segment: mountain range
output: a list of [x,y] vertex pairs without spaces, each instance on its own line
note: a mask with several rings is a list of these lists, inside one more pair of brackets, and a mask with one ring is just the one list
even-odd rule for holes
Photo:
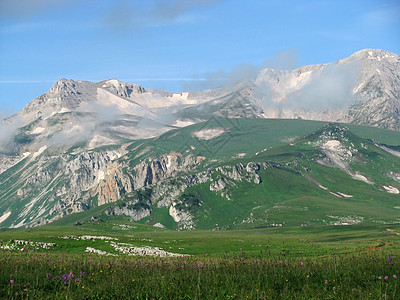
[[306,66],[293,70],[262,69],[254,78],[209,90],[176,93],[153,89],[112,79],[96,83],[61,79],[46,93],[36,98],[15,115],[2,121],[0,139],[0,227],[30,227],[68,219],[70,214],[79,213],[83,221],[90,219],[126,218],[151,225],[173,229],[224,229],[257,226],[311,225],[316,224],[344,225],[362,222],[398,222],[400,205],[400,56],[383,50],[364,49],[334,63]]

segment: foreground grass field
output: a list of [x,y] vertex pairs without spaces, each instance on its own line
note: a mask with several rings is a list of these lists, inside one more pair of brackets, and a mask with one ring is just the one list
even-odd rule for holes
[[0,297],[7,299],[159,299],[383,299],[398,299],[400,292],[400,255],[381,250],[349,255],[337,255],[333,252],[325,258],[287,259],[271,259],[250,257],[244,252],[231,256],[227,253],[219,258],[195,257],[161,258],[103,257],[88,255],[75,255],[47,253],[25,250],[21,252],[0,251],[1,280]]
[[[400,225],[288,227],[233,231],[191,231],[179,232],[159,229],[149,226],[117,220],[110,222],[88,222],[79,226],[45,226],[31,229],[7,230],[0,232],[0,292],[0,299],[398,299],[400,295]],[[111,247],[112,242],[120,245],[163,249],[179,257],[128,256]],[[103,251],[104,256],[84,252],[87,247]],[[55,243],[45,247],[39,243]]]

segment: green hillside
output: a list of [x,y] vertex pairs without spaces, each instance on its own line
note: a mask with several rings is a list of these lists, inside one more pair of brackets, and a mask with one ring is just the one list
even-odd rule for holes
[[[367,127],[329,124],[302,120],[238,120],[214,119],[204,124],[199,124],[166,133],[159,138],[130,146],[129,161],[155,156],[176,151],[205,157],[204,162],[192,174],[204,170],[211,171],[210,180],[187,187],[175,200],[178,210],[191,214],[194,227],[198,229],[223,229],[289,226],[374,224],[380,224],[400,222],[400,196],[397,192],[400,188],[400,182],[389,174],[397,174],[400,169],[400,160],[394,155],[380,148],[375,142],[396,146],[400,144],[400,132]],[[153,225],[159,222],[170,229],[185,229],[177,224],[170,215],[167,207],[160,207],[159,200],[151,194],[153,187],[149,186],[150,196],[140,202],[151,210],[151,215],[140,220],[141,223]],[[235,166],[240,164],[246,168],[247,163],[256,163],[261,167],[257,174],[262,181],[258,185],[251,180],[238,181],[221,174],[217,167],[222,167],[228,172]],[[192,134],[204,128],[229,128],[229,131],[211,140],[199,140]],[[338,144],[343,157],[329,158],[327,154],[323,144],[330,141]],[[228,184],[223,191],[210,191],[210,182],[222,180]],[[166,185],[172,186],[184,182],[186,173],[165,181]],[[134,194],[128,196],[130,203],[137,201]],[[127,200],[122,199],[120,206]]]

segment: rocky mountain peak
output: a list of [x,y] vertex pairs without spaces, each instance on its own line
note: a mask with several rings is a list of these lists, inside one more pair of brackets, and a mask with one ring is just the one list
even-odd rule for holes
[[69,90],[75,90],[77,86],[76,87],[76,83],[74,80],[70,79],[61,78],[61,79],[54,83],[55,84],[51,87],[50,92],[59,92]]
[[346,63],[352,62],[355,61],[376,61],[380,62],[386,60],[394,60],[392,59],[399,60],[400,56],[394,53],[387,51],[379,49],[365,49],[358,51],[346,58],[339,60],[339,62]]
[[98,86],[118,96],[126,98],[130,98],[132,94],[142,94],[146,92],[146,91],[142,86],[138,84],[134,84],[126,83],[126,82],[115,79],[108,79],[110,80],[103,81],[98,83]]

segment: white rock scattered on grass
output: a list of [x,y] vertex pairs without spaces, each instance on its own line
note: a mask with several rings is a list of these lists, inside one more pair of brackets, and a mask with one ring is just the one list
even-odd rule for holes
[[346,216],[342,217],[338,216],[328,215],[329,218],[337,219],[337,221],[334,221],[327,224],[330,225],[339,226],[343,226],[354,225],[360,223],[364,220],[364,217],[360,216]]
[[24,248],[21,249],[17,246],[28,246],[33,247],[36,249],[42,248],[43,249],[50,249],[50,247],[52,247],[56,246],[56,243],[37,242],[21,240],[12,240],[11,242],[4,245],[0,245],[0,248],[3,249],[14,250],[18,250],[23,251]]
[[113,229],[116,230],[127,230],[136,229],[137,227],[135,226],[123,224],[114,224]]
[[79,236],[70,235],[66,236],[60,236],[57,238],[65,239],[82,240],[118,240],[118,238],[116,238],[105,236],[93,236],[87,235]]
[[6,244],[4,245],[0,245],[0,249],[9,250],[19,250],[19,249],[16,244]]
[[166,228],[163,224],[159,223],[157,223],[153,225],[155,227],[165,229]]
[[136,247],[130,244],[124,243],[119,243],[111,242],[110,244],[116,251],[132,256],[148,256],[169,257],[182,257],[189,256],[186,254],[181,254],[168,252],[160,248],[156,247],[145,246],[143,247]]
[[100,250],[90,247],[86,247],[86,248],[85,252],[95,254],[109,256],[118,256],[115,254],[109,253],[105,251]]

